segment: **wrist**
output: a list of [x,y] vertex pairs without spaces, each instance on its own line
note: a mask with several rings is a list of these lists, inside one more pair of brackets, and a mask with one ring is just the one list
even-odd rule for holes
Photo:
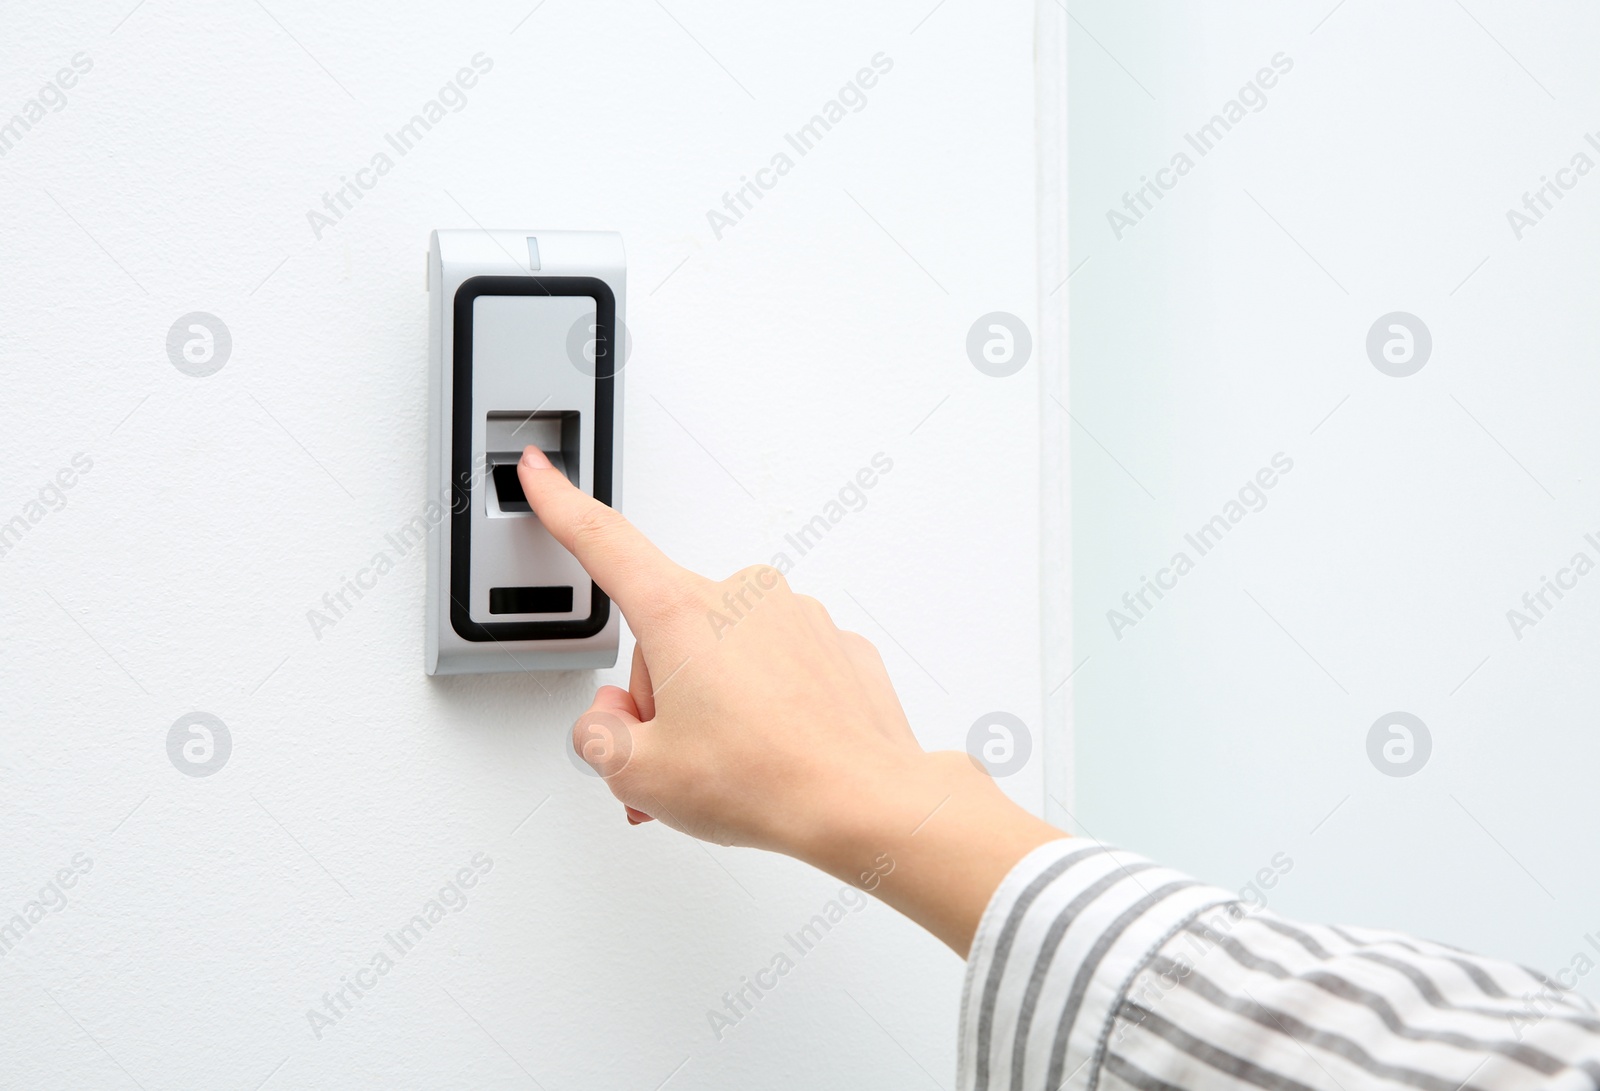
[[860,875],[863,868],[870,877],[874,860],[902,849],[959,796],[966,805],[994,790],[991,780],[962,755],[951,752],[921,752],[897,753],[875,762],[860,764],[850,783],[835,784],[831,799],[826,799],[789,854],[860,887],[871,880]]
[[964,957],[988,899],[1012,866],[1035,847],[1066,836],[1010,800],[964,752],[917,752],[890,761],[831,802],[809,833],[789,853],[871,893],[924,926]]

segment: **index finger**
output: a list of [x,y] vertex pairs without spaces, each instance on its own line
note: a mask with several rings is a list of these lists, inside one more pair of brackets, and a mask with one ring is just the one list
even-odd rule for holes
[[694,575],[671,560],[621,514],[575,487],[561,470],[556,470],[538,447],[526,447],[518,466],[518,477],[531,508],[551,535],[574,555],[590,575],[633,621],[636,614],[649,614],[655,605],[670,601]]

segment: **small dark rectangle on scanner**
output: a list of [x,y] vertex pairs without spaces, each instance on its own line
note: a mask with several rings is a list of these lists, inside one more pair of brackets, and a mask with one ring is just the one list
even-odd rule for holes
[[573,611],[574,589],[569,586],[543,586],[539,587],[501,587],[491,588],[489,594],[490,614],[567,613]]
[[502,463],[494,466],[492,471],[499,507],[502,512],[531,512],[531,507],[521,486],[516,463]]

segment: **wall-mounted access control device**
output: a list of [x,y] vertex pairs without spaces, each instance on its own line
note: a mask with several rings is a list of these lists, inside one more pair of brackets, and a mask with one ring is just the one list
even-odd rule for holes
[[619,612],[571,554],[554,539],[531,510],[518,480],[517,465],[524,447],[536,444],[581,490],[614,507],[619,503],[625,262],[621,236],[615,233],[440,229],[431,236],[427,278],[430,310],[430,394],[429,487],[443,515],[428,522],[426,670],[431,674],[594,668],[615,664],[619,639]]

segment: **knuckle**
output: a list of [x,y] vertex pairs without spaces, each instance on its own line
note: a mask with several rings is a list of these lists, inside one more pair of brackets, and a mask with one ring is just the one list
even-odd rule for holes
[[883,671],[885,667],[881,652],[874,643],[858,633],[850,633],[847,645],[850,654],[860,662],[874,667]]
[[853,652],[862,654],[877,655],[877,649],[868,639],[858,632],[843,629],[840,633],[840,637],[846,648]]
[[818,621],[831,624],[832,620],[828,611],[821,601],[809,595],[794,595],[795,600],[807,615]]
[[764,593],[786,592],[790,590],[787,580],[777,568],[767,564],[756,564],[741,569],[724,581],[724,585],[730,587],[740,587],[753,586]]
[[858,632],[845,630],[839,630],[840,646],[846,659],[859,668],[873,674],[886,673],[881,654],[873,643]]

